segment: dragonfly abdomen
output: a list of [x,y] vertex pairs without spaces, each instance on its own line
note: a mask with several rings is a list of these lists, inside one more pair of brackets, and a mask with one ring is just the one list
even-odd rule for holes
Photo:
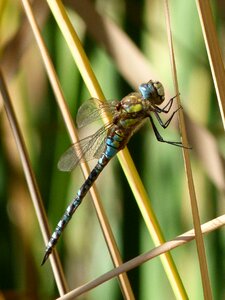
[[45,255],[41,265],[43,265],[52,251],[58,240],[61,235],[62,232],[72,217],[74,213],[93,184],[101,172],[110,160],[112,158],[107,156],[104,152],[99,159],[97,164],[91,172],[88,177],[85,181],[84,183],[78,191],[76,196],[73,200],[72,202],[67,208],[63,216],[59,222],[58,223],[55,230],[50,239],[47,245]]
[[106,147],[104,152],[108,159],[110,159],[116,155],[125,145],[125,136],[121,131],[121,130],[117,128],[113,128],[112,132],[109,135],[106,139]]

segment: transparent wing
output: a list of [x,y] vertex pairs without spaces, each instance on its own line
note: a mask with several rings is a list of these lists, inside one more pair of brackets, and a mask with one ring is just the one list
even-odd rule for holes
[[96,148],[96,150],[94,154],[93,157],[97,159],[100,158],[100,157],[104,150],[105,149],[106,137],[101,141],[102,142],[98,144],[100,145]]
[[78,110],[76,120],[78,128],[80,128],[89,124],[94,121],[98,120],[104,117],[104,113],[110,113],[113,115],[116,109],[116,105],[117,105],[119,101],[114,100],[107,102],[103,102],[96,98],[91,98],[82,104]]
[[106,134],[106,131],[110,128],[111,124],[102,127],[95,133],[83,139],[72,145],[64,152],[59,161],[57,167],[62,171],[72,171],[79,163],[83,161],[87,161],[94,158],[99,158],[102,153],[104,150]]

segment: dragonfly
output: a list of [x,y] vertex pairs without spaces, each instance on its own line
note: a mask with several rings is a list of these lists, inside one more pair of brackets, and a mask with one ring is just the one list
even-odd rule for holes
[[47,245],[42,265],[46,262],[66,226],[81,203],[83,199],[97,178],[112,158],[121,150],[126,146],[132,136],[144,123],[149,118],[156,138],[159,142],[163,142],[172,145],[185,148],[190,148],[185,146],[180,142],[169,141],[163,139],[156,126],[153,117],[157,120],[161,127],[167,128],[176,113],[182,107],[178,107],[164,123],[161,118],[160,113],[166,114],[170,112],[173,102],[176,97],[171,98],[163,108],[158,107],[165,101],[164,86],[158,81],[151,80],[146,83],[139,84],[139,91],[130,93],[120,101],[115,100],[107,102],[103,102],[93,97],[87,101],[79,108],[76,119],[78,128],[83,127],[103,117],[103,118],[108,114],[112,114],[112,120],[103,126],[93,134],[73,144],[69,148],[61,157],[58,163],[58,168],[62,171],[71,171],[80,163],[94,158],[98,159],[97,163],[90,173],[88,177],[80,188],[58,223]]

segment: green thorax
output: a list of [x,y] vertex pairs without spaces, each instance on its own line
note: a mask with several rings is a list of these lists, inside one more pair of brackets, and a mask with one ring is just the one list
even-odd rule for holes
[[125,97],[121,100],[118,106],[118,113],[116,119],[115,119],[118,126],[123,128],[126,129],[133,129],[140,124],[143,120],[145,118],[148,116],[148,110],[149,104],[148,106],[149,101],[144,100],[141,95],[140,93],[136,92],[135,93],[131,93]]

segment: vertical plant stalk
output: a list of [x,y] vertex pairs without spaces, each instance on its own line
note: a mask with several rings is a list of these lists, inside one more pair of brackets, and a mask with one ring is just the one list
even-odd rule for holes
[[[87,57],[83,49],[79,39],[65,11],[65,8],[60,0],[53,1],[47,0],[49,6],[67,43],[73,57],[78,68],[89,91],[91,96],[103,100],[104,98],[102,91],[92,70]],[[147,227],[156,246],[157,245],[164,243],[164,238],[159,225],[152,208],[147,194],[136,169],[127,149],[126,147],[123,151],[122,149],[118,155],[120,163],[126,176],[143,217]],[[172,288],[178,300],[179,299],[187,299],[187,296],[180,278],[170,253],[165,253],[160,257]]]
[[[79,138],[71,115],[65,100],[61,86],[53,65],[42,37],[28,0],[22,0],[23,5],[29,21],[43,60],[45,68],[47,73],[55,95],[57,102],[62,114],[63,118],[71,139],[72,143],[77,142]],[[122,259],[121,257],[107,217],[103,207],[101,203],[100,198],[95,187],[93,187],[90,191],[101,226],[108,248],[112,259],[115,266],[116,267],[122,264]],[[127,274],[119,274],[119,280],[123,294],[126,299],[135,299],[128,279]],[[82,162],[81,168],[86,179],[90,172],[88,165]]]
[[[50,233],[47,220],[40,193],[30,161],[28,154],[22,134],[14,111],[8,91],[1,71],[0,69],[0,89],[3,99],[4,105],[11,128],[16,142],[22,165],[27,183],[39,224],[45,242],[47,244]],[[59,295],[64,295],[68,290],[67,284],[64,276],[59,258],[55,250],[50,260],[54,271],[55,280],[59,291]]]
[[225,130],[225,71],[218,40],[213,19],[209,0],[196,0],[196,3],[198,11],[203,34],[206,48],[213,78],[215,88],[217,96],[219,106],[222,120],[224,128]]
[[[152,238],[155,245],[156,246],[163,244],[165,241],[164,237],[150,201],[146,191],[141,180],[127,148],[123,149],[125,150],[119,152],[119,159],[123,167],[123,170],[136,200],[148,230]],[[188,297],[183,284],[171,255],[168,251],[160,256],[160,258],[167,276],[170,283],[176,299],[183,300],[188,299]]]
[[[195,232],[197,249],[201,274],[204,296],[204,298],[209,300],[212,299],[212,295],[209,278],[207,263],[202,232],[196,196],[190,160],[189,150],[183,147],[183,154],[186,173],[190,198],[194,227]],[[178,83],[176,67],[172,36],[169,9],[168,0],[164,0],[165,7],[165,11],[167,28],[168,42],[170,53],[171,65],[174,84],[175,92],[177,96],[178,105],[181,105],[180,101]],[[182,139],[184,145],[188,145],[188,142],[185,125],[184,118],[182,110],[179,110],[179,123]]]

